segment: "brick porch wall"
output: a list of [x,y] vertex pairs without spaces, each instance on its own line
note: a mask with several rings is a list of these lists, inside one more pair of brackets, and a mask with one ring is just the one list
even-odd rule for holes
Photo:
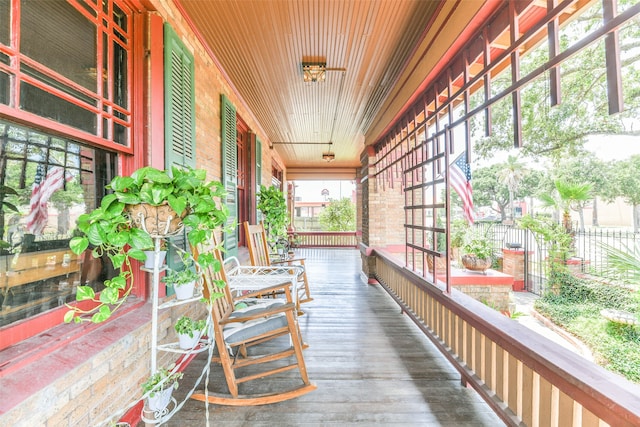
[[[109,419],[114,414],[121,412],[128,404],[133,403],[143,395],[140,385],[150,373],[151,304],[145,304],[142,308],[133,310],[113,320],[107,325],[62,325],[58,328],[84,328],[88,330],[80,338],[60,347],[46,356],[2,378],[3,387],[11,387],[20,391],[28,386],[38,390],[0,416],[0,425],[13,426],[44,426],[48,427],[75,426],[92,426]],[[158,336],[159,342],[178,341],[172,324],[183,314],[196,318],[204,318],[206,312],[204,304],[191,303],[160,311],[158,320],[159,326]],[[166,352],[158,352],[158,367],[167,366],[176,360],[179,355]],[[17,381],[29,382],[21,385]]]
[[[58,325],[38,338],[43,341],[37,346],[42,354],[31,356],[24,366],[2,377],[2,386],[9,396],[0,405],[0,425],[33,427],[94,426],[142,395],[139,385],[150,373],[151,304],[147,304],[104,324],[88,328],[78,339],[70,340],[66,332],[87,325]],[[251,131],[257,133],[263,143],[262,182],[271,182],[271,162],[281,162],[275,150],[270,150],[267,138],[253,115],[227,82],[208,52],[181,16],[173,1],[165,0],[146,0],[142,3],[155,9],[151,14],[169,22],[194,56],[196,105],[196,166],[207,170],[208,179],[219,181],[221,174],[220,119],[220,96],[223,92],[231,101]],[[164,310],[160,314],[159,342],[174,341],[173,322],[186,311],[196,306],[203,310],[201,303]],[[157,151],[164,151],[163,140],[152,134],[146,117],[134,117],[134,121],[144,127],[149,144],[148,151],[149,158]],[[178,355],[160,352],[157,366],[168,365]],[[149,106],[153,98],[145,88],[145,103]],[[145,34],[149,31],[147,27],[139,29]],[[149,56],[136,60],[149,61]],[[149,83],[146,75],[143,84]]]

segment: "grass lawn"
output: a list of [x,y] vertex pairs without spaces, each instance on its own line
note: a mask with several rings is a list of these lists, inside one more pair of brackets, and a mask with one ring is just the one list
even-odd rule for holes
[[640,314],[638,292],[627,288],[569,276],[564,278],[558,294],[548,293],[536,302],[535,308],[542,314],[571,333],[590,347],[598,364],[613,372],[617,373],[636,383],[640,383],[640,326],[629,326],[612,322],[601,316],[600,311],[606,308],[628,311],[637,315]]

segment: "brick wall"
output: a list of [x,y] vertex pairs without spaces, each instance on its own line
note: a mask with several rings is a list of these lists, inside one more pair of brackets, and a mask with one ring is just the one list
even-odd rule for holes
[[[369,147],[363,154],[361,161],[362,165],[361,174],[363,179],[366,173],[366,179],[359,180],[362,194],[361,202],[363,206],[361,210],[362,216],[362,242],[369,247],[385,247],[389,250],[396,251],[400,248],[404,254],[405,236],[404,224],[405,220],[405,196],[399,175],[391,181],[375,178],[375,170],[373,166],[375,159],[374,151]],[[375,270],[375,260],[363,254],[362,265],[363,273],[368,277],[373,277]],[[405,259],[402,253],[400,258]]]
[[[362,205],[361,212],[362,220],[362,243],[368,247],[383,247],[390,251],[395,252],[402,251],[398,255],[404,262],[405,240],[405,197],[400,176],[393,176],[392,181],[375,178],[375,170],[373,166],[375,159],[374,151],[369,147],[363,154],[361,158],[362,167],[360,172],[361,176],[359,184],[362,196],[359,200]],[[373,278],[375,271],[375,259],[362,254],[362,269],[365,276]]]
[[[33,426],[60,427],[93,426],[110,419],[115,414],[121,414],[128,405],[133,404],[143,395],[140,385],[150,374],[151,344],[151,304],[146,304],[140,309],[135,309],[114,319],[107,325],[61,325],[70,329],[83,328],[87,330],[80,338],[60,347],[43,358],[10,375],[3,377],[3,386],[21,387],[13,382],[30,377],[28,371],[32,374],[34,381],[57,377],[0,417],[0,425],[29,427]],[[184,314],[197,318],[204,318],[206,313],[205,306],[200,303],[191,303],[160,311],[158,339],[162,343],[177,341],[173,325],[175,320]],[[158,367],[167,366],[177,359],[178,353],[158,352]]]

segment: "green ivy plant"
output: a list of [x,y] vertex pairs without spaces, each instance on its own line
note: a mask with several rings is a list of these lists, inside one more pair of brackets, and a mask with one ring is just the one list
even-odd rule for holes
[[572,277],[564,263],[572,256],[572,236],[568,233],[563,225],[557,223],[550,218],[541,216],[534,217],[526,215],[519,219],[519,225],[523,228],[530,230],[537,236],[541,238],[545,243],[549,245],[549,254],[546,265],[547,269],[549,289],[563,288],[568,284],[568,280]]
[[196,280],[199,278],[199,274],[196,272],[194,264],[189,254],[184,254],[188,256],[183,256],[183,267],[179,270],[175,269],[171,269],[167,270],[166,275],[162,278],[162,282],[163,282],[170,286],[178,287],[187,284]]
[[173,386],[176,390],[178,387],[178,380],[183,377],[183,372],[173,372],[175,364],[167,368],[160,368],[143,383],[141,385],[144,394],[150,397],[154,397],[156,393],[160,392]]
[[[88,309],[67,305],[70,309],[65,315],[64,322],[74,322],[90,321],[98,323],[108,319],[116,309],[125,302],[133,287],[132,259],[143,261],[147,258],[143,251],[153,246],[153,239],[145,230],[137,228],[127,210],[127,206],[145,203],[156,206],[166,203],[180,216],[187,231],[187,238],[191,245],[210,241],[214,231],[225,224],[229,213],[221,201],[226,192],[220,182],[206,181],[206,171],[189,168],[185,169],[173,167],[171,173],[150,167],[142,167],[129,176],[115,178],[105,187],[113,192],[103,198],[99,207],[89,213],[81,215],[77,222],[77,236],[71,239],[70,248],[76,254],[80,255],[91,246],[92,257],[98,258],[106,255],[115,269],[119,270],[119,274],[103,283],[105,287],[98,296],[90,286],[77,286],[76,301],[94,301],[94,305]],[[203,254],[196,262],[203,268],[214,263],[211,254]]]
[[260,190],[257,195],[258,200],[257,209],[262,212],[264,225],[268,241],[271,245],[275,245],[278,240],[287,237],[287,233],[286,229],[289,222],[288,219],[286,201],[282,191],[274,186],[268,187],[261,185]]
[[200,320],[194,320],[187,316],[181,316],[177,321],[174,326],[176,333],[183,335],[187,335],[191,338],[194,338],[194,333],[200,332],[204,329],[206,325],[206,321],[204,319]]

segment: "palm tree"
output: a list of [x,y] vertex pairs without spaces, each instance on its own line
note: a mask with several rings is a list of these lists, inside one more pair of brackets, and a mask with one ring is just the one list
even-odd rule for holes
[[588,183],[573,183],[557,179],[554,183],[556,191],[555,195],[547,194],[542,194],[540,198],[545,206],[561,210],[563,214],[562,222],[563,226],[567,232],[571,232],[571,223],[570,210],[578,211],[580,219],[580,231],[584,230],[584,217],[583,210],[585,203],[591,199],[592,184]]
[[640,242],[635,242],[634,246],[623,245],[621,249],[602,243],[600,245],[607,258],[607,265],[605,272],[609,277],[624,278],[633,283],[640,283]]
[[509,193],[510,219],[514,220],[514,208],[513,204],[514,196],[519,184],[524,177],[526,171],[523,164],[519,163],[517,156],[509,155],[506,162],[498,174],[498,178],[501,183],[507,186]]

